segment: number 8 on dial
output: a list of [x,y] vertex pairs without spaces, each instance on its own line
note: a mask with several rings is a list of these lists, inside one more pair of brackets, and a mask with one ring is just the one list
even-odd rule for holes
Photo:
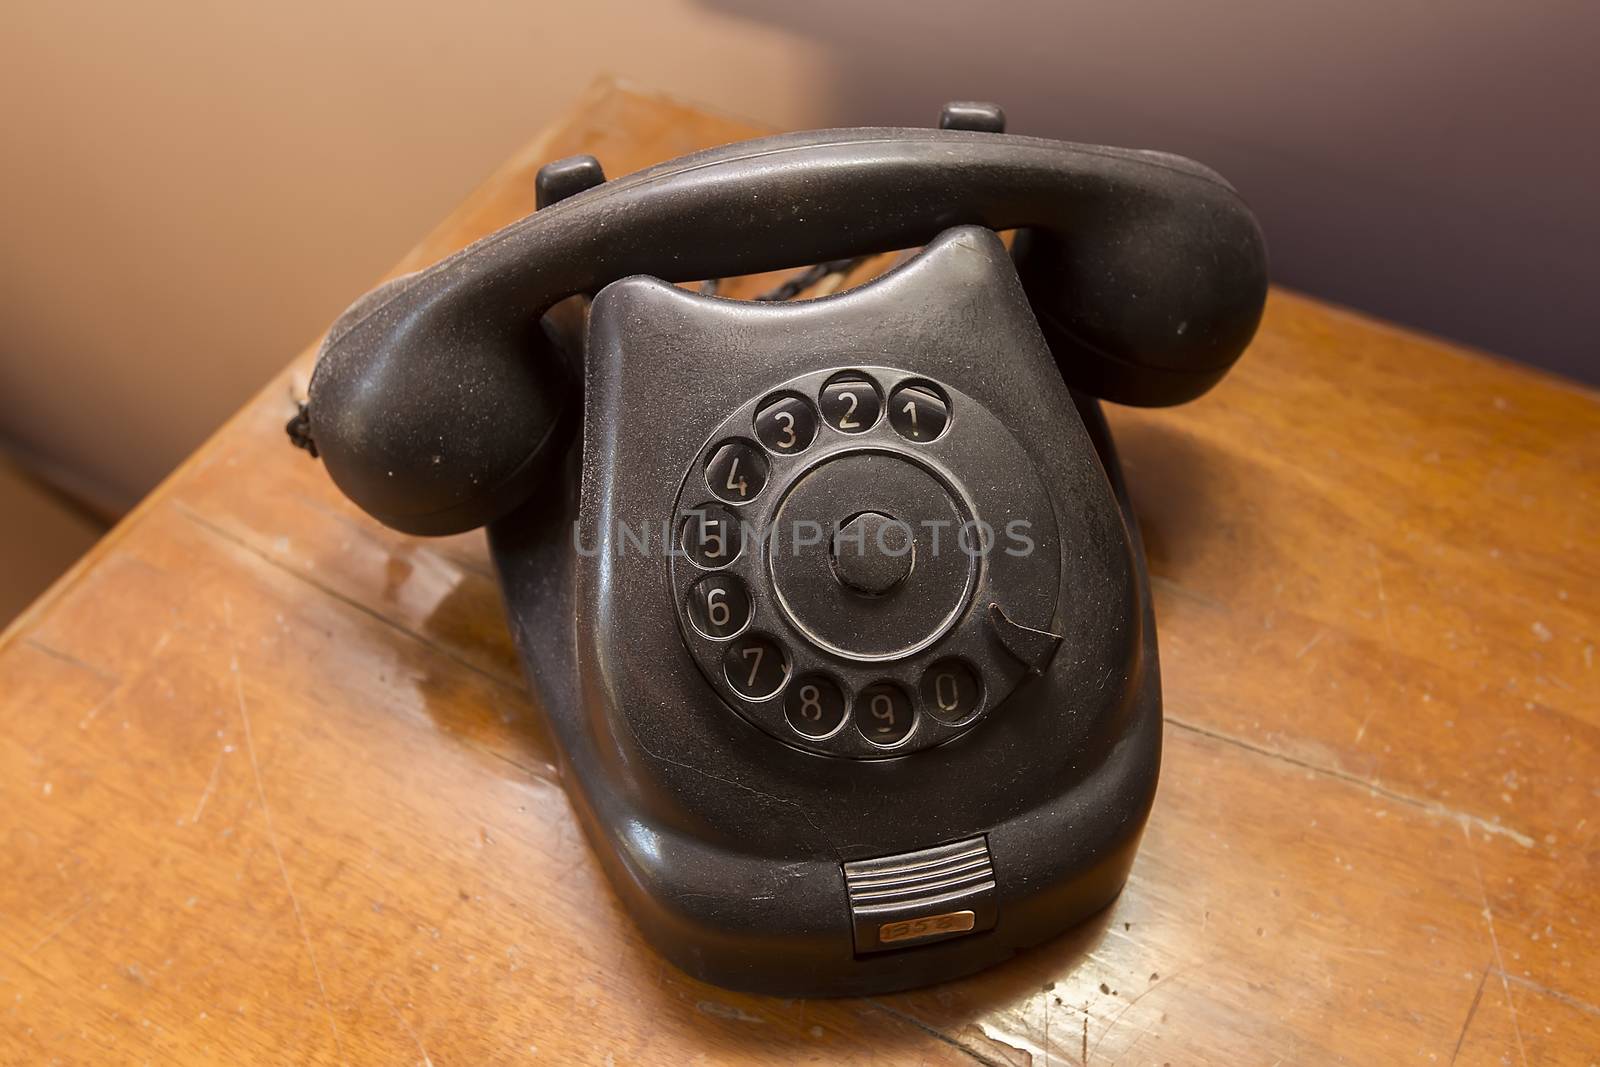
[[843,693],[835,682],[822,674],[806,674],[796,679],[784,697],[785,717],[790,727],[803,736],[816,740],[827,738],[838,730],[845,717],[845,701]]

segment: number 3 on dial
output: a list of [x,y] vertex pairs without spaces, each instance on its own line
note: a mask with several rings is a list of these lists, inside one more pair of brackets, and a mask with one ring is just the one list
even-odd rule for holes
[[754,419],[755,432],[763,445],[772,452],[783,455],[792,455],[802,452],[811,445],[817,430],[816,414],[807,400],[792,394],[781,394],[767,400],[758,410]]

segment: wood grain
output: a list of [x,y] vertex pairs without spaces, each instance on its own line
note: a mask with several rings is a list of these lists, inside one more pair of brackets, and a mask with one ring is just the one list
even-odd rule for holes
[[[1088,927],[977,978],[878,1000],[795,1001],[734,995],[684,978],[639,942],[573,823],[505,630],[481,535],[414,542],[367,521],[281,433],[310,354],[273,381],[0,640],[0,1062],[783,1063],[1592,1063],[1600,1046],[1600,685],[1594,663],[1600,583],[1600,401],[1590,392],[1278,291],[1254,347],[1227,382],[1198,403],[1167,411],[1111,413],[1151,550],[1168,707],[1167,754],[1157,806],[1127,891]],[[686,105],[606,84],[491,178],[396,269],[414,269],[532,209],[534,171],[543,160],[583,150],[617,174],[757,130]]]

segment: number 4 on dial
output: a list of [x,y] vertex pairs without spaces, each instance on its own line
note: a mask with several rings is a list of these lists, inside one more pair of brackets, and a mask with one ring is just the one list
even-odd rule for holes
[[707,486],[722,500],[737,504],[748,502],[756,497],[764,487],[768,472],[767,463],[759,449],[750,443],[736,440],[724,443],[714,450],[706,467]]

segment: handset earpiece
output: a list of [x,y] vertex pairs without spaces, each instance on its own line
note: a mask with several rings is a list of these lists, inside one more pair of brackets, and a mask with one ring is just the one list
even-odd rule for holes
[[404,333],[405,324],[390,321],[397,315],[427,317],[432,336],[427,343],[378,345],[338,359],[347,349],[336,339],[326,343],[313,376],[308,407],[310,435],[331,476],[345,494],[385,525],[416,535],[445,535],[481,526],[524,500],[554,465],[576,415],[575,387],[561,353],[545,333],[538,310],[507,316],[498,297],[457,293],[447,308],[419,307],[400,297],[354,327],[375,323]]
[[1167,406],[1195,399],[1219,381],[1243,352],[1257,330],[1266,294],[1265,248],[1254,218],[1246,211],[1207,212],[1163,189],[1121,192],[1069,232],[1036,227],[1018,231],[1012,255],[1047,344],[1068,385],[1097,397],[1134,406]]
[[509,512],[539,484],[575,420],[574,387],[539,320],[559,300],[637,273],[680,281],[778,269],[924,244],[946,228],[966,224],[1027,231],[1017,261],[1042,327],[1069,383],[1128,403],[1168,403],[1200,393],[1227,369],[1254,333],[1266,294],[1265,251],[1255,220],[1231,187],[1208,169],[1178,157],[969,130],[859,129],[790,134],[716,148],[593,187],[597,169],[583,163],[555,187],[573,193],[351,308],[328,334],[313,375],[307,409],[308,431],[339,488],[374,517],[407,533],[440,534],[469,529]]

